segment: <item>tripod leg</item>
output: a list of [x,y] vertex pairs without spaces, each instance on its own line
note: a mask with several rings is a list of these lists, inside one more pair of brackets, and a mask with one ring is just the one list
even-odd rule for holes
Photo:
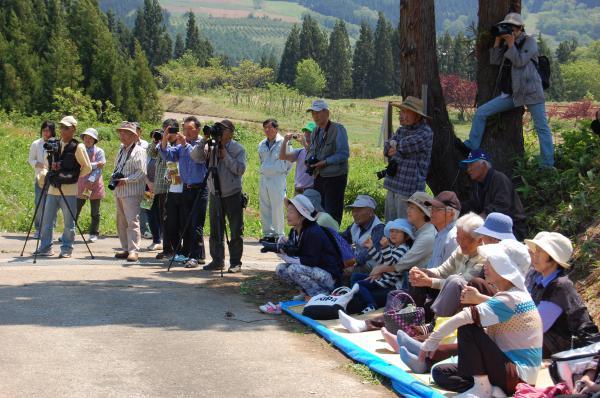
[[[41,202],[44,201],[44,205],[42,206],[42,210],[41,217],[43,217],[45,206],[45,200],[46,194],[48,187],[46,181],[41,193],[38,201],[36,204],[34,214],[32,219],[30,225],[20,256],[22,257],[24,255],[24,251],[27,243],[36,218],[38,213]],[[36,246],[36,251],[39,244],[39,235],[38,237],[38,243]],[[40,225],[40,229],[42,229],[41,227]]]
[[92,259],[94,259],[94,256],[79,226],[76,218],[64,195],[61,187],[59,186],[58,188],[61,195],[62,199],[64,202],[81,236]]

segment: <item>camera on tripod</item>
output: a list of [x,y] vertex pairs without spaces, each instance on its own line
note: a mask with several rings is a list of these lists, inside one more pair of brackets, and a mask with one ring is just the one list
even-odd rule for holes
[[[221,141],[224,131],[226,128],[222,123],[218,122],[211,126],[206,124],[203,128],[203,133],[205,136],[209,136],[211,140],[207,143],[211,146]],[[211,142],[209,142],[212,141],[212,145]]]
[[108,186],[109,189],[114,191],[116,188],[118,184],[121,179],[125,178],[124,174],[121,172],[116,172],[111,175],[110,180]]
[[282,252],[290,256],[297,256],[299,251],[299,247],[294,244],[289,242],[280,243],[276,243],[264,241],[261,241],[262,246],[261,251],[263,253],[271,252],[274,253],[280,253]]
[[506,35],[511,35],[513,32],[513,25],[508,23],[500,23],[496,25],[494,25],[491,29],[491,33],[493,37],[496,37]]
[[398,165],[397,160],[393,158],[391,158],[386,168],[380,171],[376,172],[376,175],[378,179],[382,179],[386,177],[387,176],[391,177],[395,177],[397,173],[397,169]]
[[44,150],[48,152],[53,155],[60,156],[60,151],[61,147],[59,138],[51,137],[43,145]]

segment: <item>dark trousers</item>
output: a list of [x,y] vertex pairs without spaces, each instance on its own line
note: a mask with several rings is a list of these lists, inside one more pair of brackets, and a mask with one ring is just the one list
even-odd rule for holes
[[522,382],[517,375],[514,363],[510,361],[481,327],[472,324],[463,326],[458,329],[458,364],[445,364],[435,366],[432,370],[432,376],[434,380],[441,388],[453,391],[462,392],[471,388],[474,383],[473,376],[487,375],[491,385],[499,387],[509,396],[513,395],[517,384]]
[[351,277],[351,282],[350,286],[352,286],[357,282],[359,286],[359,293],[368,306],[378,307],[377,301],[373,294],[375,291],[380,296],[388,293],[395,289],[382,287],[375,282],[371,282],[366,280],[369,274],[354,273]]
[[209,196],[210,240],[210,252],[213,262],[220,265],[224,264],[224,247],[225,219],[229,223],[230,231],[229,253],[231,266],[241,265],[241,259],[243,251],[243,218],[242,199],[241,192],[219,199],[212,192]]
[[153,243],[159,244],[164,238],[165,229],[164,220],[165,209],[166,193],[161,194],[155,194],[152,206],[147,212],[147,216],[149,225],[153,238]]
[[[99,235],[100,213],[100,209],[101,199],[90,199],[91,215],[91,221],[89,233],[91,235]],[[77,204],[76,221],[78,220],[82,209],[85,204],[87,200],[77,198]]]
[[427,287],[417,287],[409,286],[409,294],[414,300],[417,307],[423,307],[425,311],[425,322],[429,323],[433,321],[435,314],[431,308],[433,303],[439,294],[440,290]]
[[168,192],[166,199],[165,208],[166,208],[165,229],[163,247],[163,252],[169,254],[179,254],[175,252],[181,243],[182,235],[182,231],[187,219],[187,215],[183,206],[183,193]]
[[187,224],[187,228],[183,233],[183,243],[182,254],[190,258],[197,259],[205,259],[205,252],[203,235],[203,231],[205,223],[208,193],[206,189],[188,188],[184,187],[182,195],[182,205],[186,220],[183,227]]
[[571,344],[570,340],[563,337],[549,329],[543,336],[543,358],[550,358],[554,354],[567,350],[571,350]]
[[347,184],[347,175],[332,177],[323,177],[319,176],[315,179],[314,188],[316,190],[321,194],[321,203],[324,210],[328,213],[341,225],[341,222],[343,214],[345,189]]

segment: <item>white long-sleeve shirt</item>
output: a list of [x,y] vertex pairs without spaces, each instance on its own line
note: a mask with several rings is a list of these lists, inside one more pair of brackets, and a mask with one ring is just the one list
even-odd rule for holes
[[273,143],[269,145],[268,139],[264,139],[258,146],[258,150],[260,161],[260,172],[261,176],[268,177],[282,176],[285,177],[291,169],[292,163],[288,161],[279,159],[280,148],[283,143],[283,137],[278,133]]
[[[46,156],[45,151],[43,147],[44,141],[41,137],[32,143],[30,147],[29,153],[28,162],[35,171],[36,180],[38,178],[41,171],[47,166],[46,161]],[[40,163],[44,165],[44,167],[36,167],[37,163]]]

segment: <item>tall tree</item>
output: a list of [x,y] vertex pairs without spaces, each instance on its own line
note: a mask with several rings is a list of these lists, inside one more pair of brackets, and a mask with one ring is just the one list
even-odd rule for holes
[[317,21],[309,14],[304,14],[302,26],[299,39],[300,60],[311,58],[317,62],[321,69],[325,69],[325,63],[327,47],[327,38],[325,34],[321,29]]
[[172,50],[172,43],[170,37],[167,32],[165,22],[163,18],[163,11],[159,4],[158,0],[144,0],[144,7],[138,9],[135,20],[134,35],[141,45],[147,57],[150,64],[153,68],[157,66],[165,63],[171,58]]
[[391,39],[392,35],[392,29],[389,23],[386,19],[384,15],[380,12],[375,32],[374,39],[375,63],[374,61],[371,77],[372,95],[378,97],[388,95],[392,93],[394,68]]
[[326,78],[328,83],[327,88],[327,93],[330,98],[346,98],[351,95],[352,85],[352,56],[350,43],[345,24],[342,20],[338,20],[335,25],[331,34],[326,59]]
[[444,190],[454,190],[459,196],[464,197],[468,191],[468,181],[465,174],[461,174],[458,165],[463,156],[455,148],[456,137],[449,119],[440,83],[436,52],[436,41],[434,0],[400,0],[400,20],[401,94],[405,97],[410,96],[422,97],[422,85],[427,85],[427,113],[431,118],[429,122],[434,134],[431,163],[427,181],[434,194]]
[[374,48],[372,31],[369,25],[366,21],[362,21],[359,38],[356,44],[353,59],[352,77],[353,87],[353,96],[357,98],[371,98],[370,74],[372,70],[374,61]]
[[135,45],[134,57],[131,63],[131,68],[132,72],[131,83],[133,94],[135,101],[135,114],[136,120],[156,120],[160,115],[160,109],[156,84],[153,77],[146,58],[140,44],[136,40]]
[[576,39],[571,39],[573,40],[562,41],[556,50],[556,57],[559,64],[564,64],[569,62],[573,60],[572,53],[578,48],[578,43]]
[[[494,38],[490,32],[491,27],[503,19],[508,12],[521,12],[521,0],[479,0],[478,25],[478,38],[476,46],[476,53],[478,57],[477,76],[478,95],[477,93],[477,104],[481,105],[498,95],[496,84],[499,67],[489,63],[490,55],[490,50],[493,46]],[[482,144],[482,148],[489,152],[495,168],[512,177],[515,160],[522,157],[524,153],[523,126],[522,120],[524,109],[520,107],[488,118]]]
[[401,69],[400,52],[400,26],[398,25],[396,29],[393,30],[391,41],[393,62],[394,70],[393,69],[392,90],[393,94],[400,94],[400,87],[401,83],[400,78]]
[[300,59],[300,30],[296,24],[294,24],[287,38],[279,67],[277,79],[278,83],[283,83],[292,86],[294,83],[296,72],[296,68],[297,64]]
[[438,39],[437,51],[438,57],[438,62],[440,74],[446,75],[453,73],[451,65],[452,63],[452,59],[453,39],[449,32],[446,30],[443,36]]
[[185,51],[185,45],[182,34],[178,33],[176,37],[174,48],[173,57],[174,59],[178,59],[182,56]]
[[203,38],[196,23],[196,19],[194,13],[190,10],[188,13],[188,19],[186,28],[185,51],[191,51],[194,56],[199,60],[199,66],[207,66],[209,60],[212,56],[213,50],[212,46],[209,41]]

